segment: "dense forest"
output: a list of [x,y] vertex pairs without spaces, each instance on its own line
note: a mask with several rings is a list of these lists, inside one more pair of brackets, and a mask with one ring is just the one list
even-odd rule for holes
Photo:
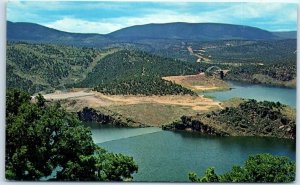
[[[225,78],[226,79],[231,80],[244,81],[252,83],[261,83],[273,85],[295,87],[296,85],[295,78],[296,80],[296,53],[297,45],[295,39],[287,39],[289,40],[271,41],[220,41],[213,45],[213,43],[207,46],[206,55],[210,55],[214,60],[216,62],[222,64],[227,63],[229,71]],[[230,65],[230,63],[234,63],[237,65]]]
[[91,48],[80,48],[57,45],[33,44],[19,42],[17,43],[7,43],[7,84],[9,88],[19,88],[30,93],[38,92],[42,90],[54,88],[63,88],[64,84],[74,82],[74,81],[83,79],[93,61],[98,54],[99,56],[99,51]]
[[237,67],[231,67],[229,68],[230,70],[225,77],[225,79],[230,80],[241,81],[253,83],[259,83],[273,85],[292,87],[296,87],[296,73],[297,69],[296,67],[296,63],[292,63],[288,64],[284,63],[275,63],[277,64],[255,65],[244,65]]
[[[146,39],[130,43],[131,48],[138,48],[141,50],[161,56],[171,58],[176,58],[183,61],[194,62],[198,59],[193,55],[191,55],[187,48],[189,47],[193,48],[194,54],[199,54],[207,58],[211,59],[213,63],[217,64],[224,63],[261,63],[265,64],[284,63],[296,63],[297,40],[295,39],[275,40],[277,41],[271,40],[260,41],[254,40],[232,40],[210,41],[205,41],[201,42],[193,41],[170,39],[159,39],[153,40],[149,39]],[[201,49],[204,52],[200,52]]]
[[183,116],[180,121],[164,126],[163,129],[188,130],[192,130],[194,131],[212,135],[222,135],[245,136],[265,136],[283,138],[290,138],[295,139],[296,133],[295,110],[288,107],[278,102],[277,103],[265,101],[261,102],[257,102],[256,100],[245,100],[237,106],[225,107],[224,109],[194,116]]
[[[161,85],[152,91],[166,89],[162,94],[167,94],[174,89],[179,92],[171,93],[172,94],[192,94],[188,90],[174,84],[169,84],[158,78],[165,76],[194,74],[205,71],[210,66],[216,65],[230,71],[225,75],[225,79],[230,80],[245,81],[253,83],[265,83],[265,84],[295,87],[296,83],[296,58],[294,52],[294,40],[288,40],[278,41],[277,45],[272,41],[216,41],[209,44],[205,42],[201,44],[176,41],[171,42],[173,45],[163,40],[155,41],[156,45],[165,44],[162,50],[153,49],[152,47],[146,48],[147,52],[134,49],[136,43],[122,44],[127,49],[115,48],[100,50],[89,48],[84,48],[58,45],[30,44],[21,42],[15,43],[8,43],[7,50],[7,84],[9,88],[19,88],[32,94],[36,92],[53,90],[56,89],[62,90],[69,87],[86,87],[97,88],[99,91],[114,94],[120,94],[121,92],[113,89],[110,83],[120,83],[127,87],[125,84],[131,84],[123,94],[149,94],[150,87],[145,87],[145,91],[137,90],[138,92],[133,92],[134,84],[146,83],[150,85],[157,84]],[[190,54],[186,48],[189,45],[208,48],[205,55],[211,55],[212,62],[208,63],[195,63],[196,57]],[[243,63],[242,65],[230,65],[230,60],[222,59],[223,63],[217,61],[222,58],[223,49],[227,53],[226,56],[231,56],[234,62]],[[247,58],[246,54],[253,57],[246,62],[241,61],[242,58]],[[153,77],[153,83],[146,79],[141,77]],[[256,50],[263,52],[259,56]],[[149,43],[140,45],[147,47]],[[273,51],[277,55],[270,55]],[[148,52],[156,53],[150,55]],[[136,80],[140,78],[144,81]],[[271,56],[275,58],[266,58]],[[226,45],[230,42],[230,46]],[[258,58],[264,56],[265,58]]]
[[[178,85],[160,79],[161,76],[192,74],[196,73],[200,68],[194,64],[188,63],[175,59],[171,59],[150,54],[136,50],[116,49],[97,50],[92,48],[80,48],[56,45],[34,44],[20,43],[8,43],[7,54],[7,84],[9,88],[18,88],[32,94],[36,92],[58,89],[62,90],[68,87],[96,87],[99,91],[103,91],[103,86],[107,93],[116,94],[112,92],[112,87],[110,84],[123,79],[123,84],[128,82],[132,85],[124,94],[134,94],[134,85],[141,86],[142,83],[148,83],[148,87],[139,88],[138,93],[143,94],[149,94],[150,90],[156,84],[160,86],[152,90],[153,94],[159,94],[158,91],[162,90],[162,94],[193,94],[193,92]],[[137,80],[143,76],[146,77],[141,80]]]
[[[58,103],[54,104],[48,104],[41,95],[36,96],[33,104],[29,94],[16,90],[8,90],[6,97],[6,138],[5,173],[6,179],[13,180],[25,180],[29,181],[38,180],[49,176],[48,180],[91,181],[119,181],[132,179],[132,174],[139,169],[131,157],[120,154],[109,153],[103,149],[94,144],[91,135],[91,130],[87,128],[73,115],[65,111]],[[50,177],[53,171],[56,171],[56,175]]]
[[105,94],[111,94],[116,95],[120,94],[129,95],[164,95],[184,95],[186,94],[194,96],[198,95],[194,92],[190,90],[172,82],[164,80],[158,77],[140,76],[142,77],[136,77],[123,80],[115,80],[111,82],[103,83],[101,83],[94,88],[94,90],[98,91]]
[[196,173],[193,172],[189,173],[189,177],[190,181],[195,182],[211,182],[218,183],[216,182],[227,183],[272,183],[284,183],[282,182],[290,183],[295,181],[296,171],[296,166],[295,162],[286,157],[280,156],[274,156],[270,154],[258,154],[249,156],[245,162],[245,166],[233,166],[231,171],[221,175],[216,174],[213,167],[207,169],[204,176],[198,177]]
[[[164,40],[146,40],[136,41],[139,43],[131,43],[131,48],[138,47],[142,50],[161,56],[171,58],[178,59],[186,62],[198,71],[202,71],[213,65],[219,66],[221,69],[230,70],[225,77],[225,79],[230,80],[242,81],[252,83],[259,83],[271,85],[292,87],[296,87],[296,39],[290,39],[274,41],[233,40],[202,42],[189,41],[171,40]],[[198,58],[194,55],[202,56],[211,60],[208,62],[195,63]],[[194,54],[192,54],[188,51],[188,47],[193,48]],[[204,52],[200,52],[201,49]]]
[[[222,69],[230,70],[224,79],[231,80],[243,81],[251,83],[259,83],[282,86],[295,87],[296,85],[296,57],[297,43],[295,39],[287,39],[285,40],[271,41],[273,40],[266,41],[244,40],[231,40],[203,42],[197,42],[193,41],[183,42],[167,40],[163,40],[159,42],[142,41],[150,46],[153,42],[155,46],[151,49],[147,48],[142,49],[161,56],[170,57],[174,57],[186,62],[193,63],[197,60],[196,54],[204,57],[209,58],[210,62],[205,62],[194,64],[195,68],[204,70],[213,65],[219,66]],[[193,48],[194,55],[189,53],[187,49],[189,47]]]
[[148,42],[155,42],[158,40],[171,40],[194,41],[200,42],[236,39],[241,40],[279,40],[287,38],[296,38],[297,32],[293,31],[289,33],[285,32],[269,32],[269,31],[243,25],[234,25],[218,23],[189,23],[179,22],[159,24],[153,24],[137,25],[121,29],[111,33],[103,35],[104,34],[78,33],[71,33],[50,28],[35,23],[23,22],[13,22],[7,21],[7,39],[10,41],[26,41],[32,43],[48,43],[92,47],[102,48],[114,44],[124,43],[129,44],[138,42],[141,43],[146,40]]
[[94,87],[95,90],[106,94],[127,94],[138,95],[136,94],[145,95],[161,95],[174,94],[172,95],[185,94],[196,95],[194,92],[181,86],[160,78],[164,76],[194,74],[200,69],[193,64],[184,62],[179,60],[161,57],[149,54],[145,52],[133,50],[121,50],[102,59],[95,67],[92,72],[87,75],[86,79],[76,84],[69,85],[69,87],[75,86],[76,87]]
[[101,83],[111,82],[116,79],[129,79],[144,76],[158,77],[174,75],[180,75],[193,74],[197,72],[197,69],[192,65],[179,60],[161,57],[154,55],[149,54],[145,52],[134,50],[122,50],[115,53],[109,55],[102,59],[95,67],[92,72],[87,75],[86,79],[76,85],[76,86],[87,87],[93,87]]
[[217,62],[224,62],[229,63],[227,62],[242,63],[262,63],[266,64],[283,63],[296,63],[296,55],[295,51],[297,50],[297,40],[293,39],[287,39],[289,40],[267,41],[234,41],[227,40],[229,41],[222,41],[207,43],[207,46],[203,47],[208,49],[206,49],[206,55],[210,55]]

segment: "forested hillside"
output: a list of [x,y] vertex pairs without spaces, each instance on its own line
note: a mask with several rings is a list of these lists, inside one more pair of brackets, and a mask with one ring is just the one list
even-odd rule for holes
[[[163,94],[170,91],[174,87],[179,94],[193,94],[186,89],[173,85],[168,84],[159,78],[166,76],[170,76],[196,74],[201,71],[205,71],[209,66],[217,65],[224,69],[230,70],[224,78],[230,80],[245,81],[253,83],[265,83],[265,84],[295,87],[296,83],[296,54],[295,52],[296,44],[295,40],[267,41],[219,41],[199,44],[191,43],[193,48],[204,48],[206,52],[203,56],[210,56],[210,62],[196,62],[197,57],[189,53],[186,48],[190,44],[183,42],[171,42],[176,45],[162,45],[166,42],[162,41],[155,44],[165,49],[160,50],[154,50],[143,45],[142,50],[149,50],[149,52],[141,51],[134,49],[135,45],[128,45],[124,48],[113,48],[100,50],[92,48],[86,48],[56,45],[34,44],[20,42],[16,43],[9,42],[7,46],[7,87],[19,88],[30,93],[56,89],[64,89],[67,87],[97,87],[98,91],[115,94],[114,89],[109,83],[131,84],[128,90],[121,92],[125,94],[132,93],[141,93],[140,89],[135,92],[134,88],[140,83],[146,83],[150,86],[155,86],[152,84],[159,84],[155,91],[162,90]],[[141,77],[152,78],[153,83],[145,78],[136,80]],[[150,91],[145,88],[143,94],[149,94]],[[195,50],[195,53],[200,50]]]
[[[7,52],[7,84],[9,88],[18,88],[33,93],[45,90],[58,89],[64,89],[67,87],[97,87],[97,91],[113,94],[137,94],[188,94],[194,94],[193,92],[178,85],[160,79],[161,76],[192,74],[196,73],[198,69],[194,64],[190,64],[179,60],[160,57],[136,50],[116,49],[97,50],[92,48],[83,48],[66,46],[22,43],[8,43]],[[123,89],[122,91],[114,90],[119,88]],[[129,86],[124,84],[130,84]]]
[[33,43],[56,44],[62,44],[71,46],[102,47],[106,46],[110,43],[113,42],[108,38],[103,35],[90,33],[86,34],[76,33],[71,33],[58,30],[50,28],[37,24],[33,23],[21,22],[16,23],[7,21],[7,37],[8,41],[23,41]]
[[125,49],[109,55],[101,60],[95,67],[92,72],[87,75],[86,79],[79,83],[71,85],[69,86],[82,87],[96,87],[93,89],[106,94],[112,94],[155,95],[178,94],[185,94],[196,95],[194,92],[179,85],[160,79],[164,76],[194,74],[199,70],[194,64],[187,63],[179,60],[161,57],[144,52],[135,50],[127,50]]
[[277,63],[277,64],[255,65],[245,65],[237,67],[230,67],[230,71],[228,73],[225,77],[225,79],[230,80],[242,81],[246,82],[255,83],[260,83],[264,84],[281,86],[292,87],[296,88],[296,73],[297,69],[296,67],[296,63],[288,63],[290,64],[282,63]]
[[229,70],[225,77],[228,80],[232,80],[243,81],[253,83],[261,83],[271,85],[294,87],[296,86],[296,81],[297,41],[294,39],[286,39],[288,40],[270,41],[247,41],[235,40],[219,41],[185,44],[190,46],[193,50],[194,56],[202,57],[208,59],[205,61],[201,60],[200,65],[208,64],[212,65],[216,65],[223,69]]
[[8,43],[7,48],[7,86],[10,88],[19,88],[25,91],[32,93],[47,89],[56,88],[64,88],[65,83],[77,82],[75,81],[83,79],[97,58],[101,55],[100,51],[90,48],[79,48],[66,46],[56,45],[33,44],[23,43]]
[[[199,46],[205,48],[206,53],[204,54],[209,55],[217,62],[221,62],[247,63],[251,62],[252,63],[265,63],[263,64],[272,63],[295,63],[296,61],[297,39],[286,39],[288,40],[266,41],[236,41],[232,40],[224,41],[218,41],[205,44]],[[195,47],[198,45],[196,43]]]
[[174,75],[181,75],[192,74],[197,73],[198,69],[192,64],[187,63],[179,60],[161,57],[143,52],[135,50],[121,50],[102,59],[95,67],[92,72],[87,75],[86,79],[79,83],[78,86],[85,87],[93,87],[101,83],[111,82],[115,80],[136,78],[141,76],[158,77]]
[[224,109],[210,112],[212,113],[201,114],[191,117],[187,116],[183,116],[180,121],[164,126],[163,129],[187,130],[189,129],[194,131],[212,135],[221,135],[244,136],[264,136],[295,139],[296,135],[296,117],[295,110],[288,107],[278,102],[277,103],[265,101],[261,102],[257,102],[256,100],[245,100],[237,106],[224,107]]
[[26,22],[13,22],[7,21],[7,25],[8,41],[24,41],[34,43],[45,43],[60,44],[93,47],[105,47],[111,44],[125,42],[130,43],[147,39],[155,40],[160,39],[184,40],[204,41],[227,40],[233,39],[244,40],[266,40],[290,38],[295,38],[296,33],[285,33],[271,32],[257,28],[243,25],[238,25],[215,23],[188,23],[180,22],[161,24],[149,24],[127,27],[105,35],[101,34],[91,33],[84,34],[80,33],[70,33],[46,27],[38,24]]
[[115,95],[119,94],[134,95],[183,95],[187,94],[192,95],[197,95],[196,93],[190,90],[172,82],[164,80],[159,77],[140,76],[142,77],[136,77],[123,80],[115,80],[111,82],[103,83],[98,84],[94,89],[95,90],[101,92],[105,94],[111,94]]
[[137,25],[118,30],[109,34],[113,38],[121,40],[135,41],[136,40],[148,38],[157,39],[170,39],[193,40],[205,41],[210,40],[217,40],[240,39],[245,39],[262,40],[275,39],[278,37],[268,31],[253,27],[241,25],[237,25],[216,23],[194,23],[174,22],[176,23],[155,24]]

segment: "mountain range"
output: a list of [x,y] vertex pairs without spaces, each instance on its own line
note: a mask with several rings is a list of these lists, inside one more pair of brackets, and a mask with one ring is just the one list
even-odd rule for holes
[[73,45],[77,46],[100,47],[104,47],[112,44],[125,42],[130,43],[138,42],[140,43],[144,40],[157,40],[161,39],[172,40],[195,41],[205,41],[228,40],[269,40],[292,39],[296,39],[297,31],[285,32],[272,32],[254,27],[238,25],[215,23],[185,23],[181,22],[161,24],[149,24],[132,26],[118,30],[108,34],[101,34],[71,33],[49,28],[35,23],[15,22],[17,23],[7,21],[7,37],[8,41],[23,41],[35,43],[49,43]]

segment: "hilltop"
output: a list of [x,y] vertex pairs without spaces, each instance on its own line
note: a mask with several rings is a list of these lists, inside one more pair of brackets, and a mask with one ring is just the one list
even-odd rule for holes
[[170,42],[170,40],[197,41],[235,40],[274,40],[290,38],[296,39],[296,36],[295,32],[286,33],[278,32],[271,32],[257,28],[248,26],[216,23],[177,23],[155,24],[136,25],[118,30],[108,34],[76,33],[71,33],[49,28],[48,27],[33,23],[21,22],[13,22],[7,21],[7,37],[8,41],[23,41],[35,43],[51,43],[80,46],[95,47],[106,47],[113,44],[116,45],[124,45],[124,43],[132,43],[141,42],[142,47],[147,47],[147,41],[155,42],[163,40]]
[[45,43],[71,45],[78,46],[101,47],[105,46],[112,42],[106,36],[99,34],[91,34],[71,33],[58,30],[50,28],[37,24],[33,23],[21,22],[14,23],[14,22],[7,21],[7,41],[23,41],[33,43]]
[[250,40],[267,40],[278,39],[279,37],[268,31],[253,27],[241,25],[237,25],[216,23],[192,23],[176,22],[178,23],[154,24],[138,25],[118,30],[109,34],[107,34],[113,38],[128,41],[132,41],[144,39],[167,39],[190,40],[204,41],[223,40],[231,40],[235,39]]

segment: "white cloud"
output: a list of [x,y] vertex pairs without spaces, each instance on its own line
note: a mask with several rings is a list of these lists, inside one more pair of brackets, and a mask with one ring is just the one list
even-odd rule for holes
[[[213,22],[237,24],[244,24],[252,26],[262,25],[266,25],[270,28],[283,26],[289,24],[296,24],[297,20],[297,6],[290,6],[289,4],[269,3],[242,3],[230,4],[230,6],[208,11],[201,12],[201,7],[198,13],[197,11],[193,13],[189,11],[188,3],[176,3],[174,4],[174,9],[165,10],[161,8],[157,9],[151,9],[151,7],[147,7],[143,8],[144,15],[140,16],[128,16],[109,18],[105,18],[89,20],[85,18],[75,18],[71,15],[66,15],[54,21],[46,20],[37,17],[38,15],[24,10],[30,10],[27,8],[41,8],[50,10],[54,8],[64,10],[68,5],[58,2],[53,2],[47,6],[41,2],[33,5],[32,1],[30,4],[17,2],[13,2],[9,4],[15,8],[11,10],[9,5],[8,8],[8,19],[13,21],[19,17],[25,17],[29,20],[36,20],[35,22],[49,27],[64,31],[82,33],[100,33],[105,34],[123,28],[130,26],[152,23],[185,22],[195,23],[204,22]],[[89,3],[76,7],[68,6],[78,10],[81,8],[86,9],[105,9],[113,11],[122,8],[126,7],[126,3],[119,4],[107,3],[102,3],[100,2],[95,4]],[[20,11],[15,11],[17,6]],[[128,6],[128,11],[134,11],[129,8]],[[268,27],[260,27],[265,29]],[[178,4],[178,10],[176,7]],[[284,26],[282,29],[286,29]]]
[[[41,10],[63,10],[67,8],[70,8],[70,6],[66,6],[66,5],[62,0],[61,2],[57,1],[47,1],[43,0],[37,1],[18,1],[14,0],[8,2],[8,8],[12,7],[13,9],[23,11],[28,11],[40,9]],[[46,7],[45,5],[46,3]]]
[[94,21],[88,21],[86,20],[67,17],[61,19],[50,23],[44,24],[42,25],[64,31],[80,33],[99,33],[104,34],[112,32],[117,30],[123,28],[135,25],[140,25],[152,23],[159,23],[182,22],[196,23],[203,22],[221,22],[224,17],[220,14],[215,14],[207,13],[199,15],[194,15],[186,13],[185,14],[179,13],[175,11],[165,10],[158,10],[160,11],[155,11],[150,14],[138,17],[122,17],[102,19]]
[[45,26],[63,31],[78,33],[108,33],[119,29],[123,27],[117,23],[101,22],[102,21],[96,22],[95,22],[83,20],[71,18],[63,18],[63,19],[55,21],[55,22],[44,24]]

